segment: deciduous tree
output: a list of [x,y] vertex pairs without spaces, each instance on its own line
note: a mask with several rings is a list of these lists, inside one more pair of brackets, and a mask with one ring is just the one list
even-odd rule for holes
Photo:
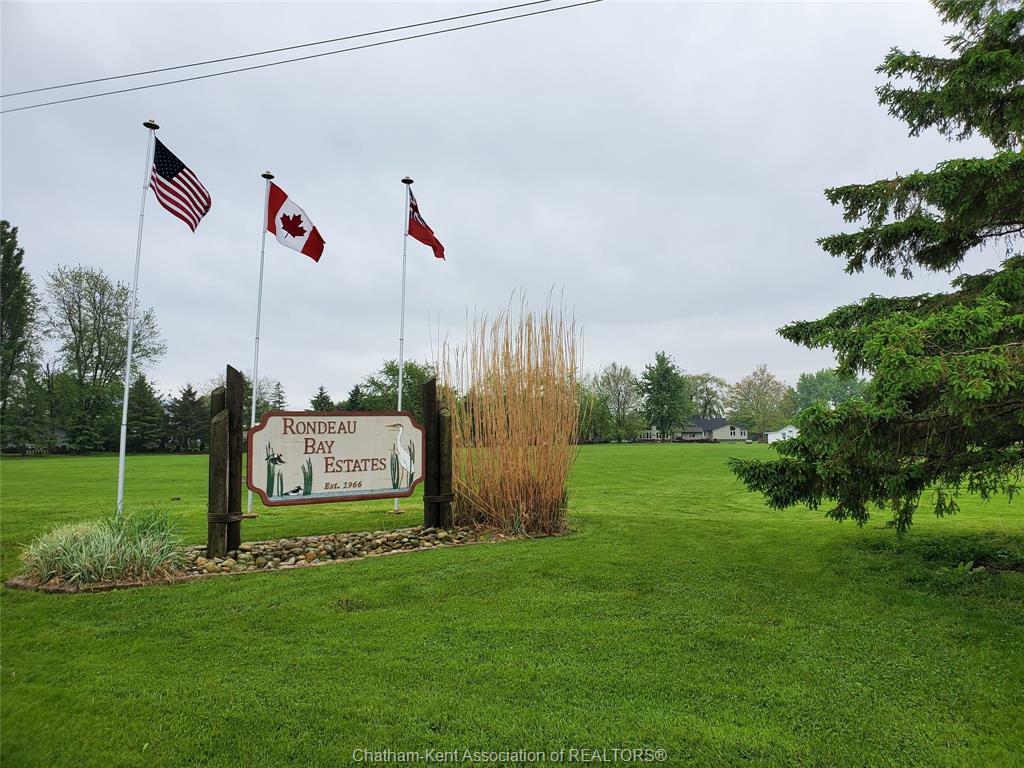
[[854,375],[841,375],[833,369],[823,369],[813,373],[801,373],[795,388],[794,403],[797,410],[803,410],[817,402],[833,406],[838,405],[854,397],[862,397],[867,382]]
[[754,371],[743,378],[729,389],[726,403],[728,418],[752,432],[761,433],[782,428],[793,416],[792,396],[790,387],[772,374],[765,365],[760,365]]
[[611,431],[609,436],[621,441],[635,437],[643,427],[644,418],[642,412],[643,400],[637,379],[630,368],[613,362],[603,369],[594,383],[595,389],[603,399],[611,418]]
[[689,382],[675,363],[664,351],[656,353],[654,364],[646,365],[639,384],[640,390],[644,397],[644,413],[652,425],[665,437],[669,437],[693,415],[693,407]]
[[831,504],[830,517],[865,522],[874,504],[889,511],[893,526],[906,530],[925,490],[935,489],[934,512],[939,515],[957,510],[955,496],[964,489],[984,496],[1017,493],[1024,468],[1024,254],[1011,252],[1024,230],[1024,7],[995,0],[934,0],[942,20],[961,26],[947,41],[951,55],[932,55],[893,49],[878,70],[890,79],[877,90],[880,102],[909,125],[911,136],[933,127],[951,140],[979,133],[995,147],[992,156],[950,160],[928,171],[826,190],[829,201],[842,206],[846,222],[860,222],[859,229],[820,239],[825,252],[845,260],[847,272],[860,272],[868,266],[908,277],[916,270],[945,272],[959,268],[974,249],[997,244],[1010,254],[996,270],[956,277],[951,292],[894,298],[872,297],[837,309],[821,320],[792,323],[779,331],[785,338],[812,348],[827,347],[835,350],[840,374],[872,373],[864,399],[851,399],[833,409],[814,404],[799,416],[800,437],[779,443],[778,461],[733,461],[733,469],[751,489],[763,492],[772,507]]
[[609,440],[616,431],[614,421],[607,394],[601,389],[597,376],[591,376],[580,380],[579,391],[580,400],[578,437],[579,441],[585,443],[602,442]]
[[[131,293],[128,285],[113,282],[98,268],[60,266],[46,278],[45,326],[47,334],[56,341],[60,369],[68,378],[70,385],[64,393],[66,414],[63,420],[71,446],[78,450],[93,450],[116,445],[127,348],[127,324],[131,302]],[[165,349],[152,308],[138,311],[135,327],[133,367],[141,371],[161,357]]]
[[689,376],[690,383],[693,394],[693,401],[696,416],[707,419],[720,417],[724,414],[725,408],[724,402],[728,389],[728,383],[723,379],[708,373],[702,373]]
[[[361,384],[361,401],[359,410],[397,410],[398,374],[398,363],[394,359],[385,362],[380,370],[366,377]],[[423,423],[423,386],[434,374],[433,366],[412,361],[405,361],[403,375],[403,410],[411,412],[419,423]]]

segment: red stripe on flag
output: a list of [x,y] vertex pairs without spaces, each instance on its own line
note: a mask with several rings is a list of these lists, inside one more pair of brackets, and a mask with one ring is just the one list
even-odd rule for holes
[[318,262],[324,250],[325,242],[315,226],[309,234],[306,242],[300,252]]
[[188,206],[183,204],[179,199],[160,187],[159,183],[155,180],[151,180],[151,185],[158,202],[169,212],[186,222],[194,232],[199,221],[202,217],[202,213],[197,214]]
[[161,177],[157,174],[153,174],[152,179],[154,190],[158,197],[164,196],[170,200],[174,200],[182,209],[194,215],[196,223],[200,220],[205,212],[203,208],[190,199],[177,185],[169,184]]
[[161,196],[155,185],[151,185],[154,191],[157,200],[165,210],[181,220],[194,232],[198,223],[197,219],[192,214],[186,213],[178,207],[177,203],[171,202],[167,199]]
[[195,184],[186,169],[181,172],[175,177],[174,182],[184,195],[200,209],[205,210],[209,208],[207,197],[201,189],[201,185]]
[[287,194],[282,189],[271,181],[270,186],[268,205],[267,231],[276,235],[276,225],[275,225],[277,214],[288,198]]

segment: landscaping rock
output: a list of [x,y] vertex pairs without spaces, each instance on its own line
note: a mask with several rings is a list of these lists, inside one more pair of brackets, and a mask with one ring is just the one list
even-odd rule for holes
[[242,543],[225,558],[207,558],[205,548],[200,546],[185,549],[186,562],[185,571],[189,574],[212,574],[275,570],[287,570],[337,561],[398,554],[462,544],[496,540],[503,537],[468,529],[455,529],[447,530],[417,526],[398,530],[342,533]]

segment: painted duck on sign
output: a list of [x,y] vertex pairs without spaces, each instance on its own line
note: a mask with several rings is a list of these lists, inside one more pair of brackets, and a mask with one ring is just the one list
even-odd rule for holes
[[267,467],[267,479],[266,492],[268,496],[282,497],[287,496],[306,496],[312,493],[313,473],[312,464],[309,458],[301,467],[304,483],[300,486],[296,486],[287,491],[284,490],[284,471],[277,467],[286,463],[282,454],[273,452],[272,446],[268,443],[265,450],[266,452],[265,459]]

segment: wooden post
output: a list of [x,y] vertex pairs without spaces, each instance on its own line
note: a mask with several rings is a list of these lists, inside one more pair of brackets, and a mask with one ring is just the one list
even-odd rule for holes
[[441,527],[448,528],[453,527],[453,519],[452,502],[453,498],[452,461],[453,446],[451,416],[448,407],[441,407],[438,411],[439,454],[438,469],[439,480],[438,505],[438,514]]
[[241,542],[241,460],[242,428],[242,382],[240,372],[227,365],[225,387],[217,387],[210,395],[211,420],[209,452],[208,528],[207,553],[209,557],[223,557],[230,551],[238,549]]
[[210,394],[210,408],[211,414],[209,452],[208,527],[207,556],[212,557],[224,557],[228,550],[227,543],[226,528],[222,521],[227,517],[229,492],[228,448],[229,434],[228,414],[225,408],[225,389],[219,386]]
[[226,381],[225,406],[227,411],[229,436],[228,443],[228,502],[227,511],[230,519],[227,525],[227,551],[237,550],[241,543],[242,497],[243,478],[242,474],[243,412],[244,388],[242,374],[228,364],[226,368]]
[[426,454],[424,468],[424,527],[452,527],[452,446],[451,421],[448,409],[439,403],[436,378],[432,378],[424,384],[424,406]]
[[440,438],[438,420],[437,383],[436,377],[428,380],[424,385],[425,452],[424,463],[424,528],[441,527],[439,502],[433,500],[439,495],[440,487],[439,456]]

